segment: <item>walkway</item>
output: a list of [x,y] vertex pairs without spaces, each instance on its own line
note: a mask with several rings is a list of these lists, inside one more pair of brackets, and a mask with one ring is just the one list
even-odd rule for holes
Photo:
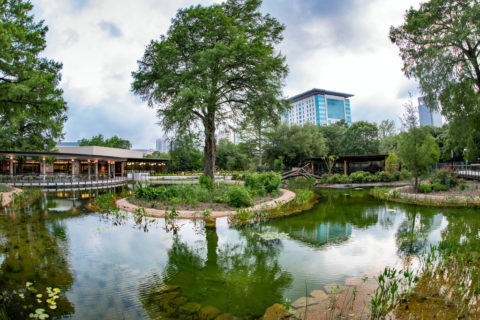
[[[296,195],[294,192],[284,189],[280,189],[281,195],[275,199],[262,203],[256,205],[250,208],[246,208],[246,210],[252,211],[264,209],[271,209],[275,208],[279,205],[290,202],[294,199]],[[121,209],[127,211],[132,212],[136,212],[139,208],[138,206],[128,202],[127,197],[116,201],[116,206]],[[177,210],[178,217],[176,218],[183,219],[193,219],[201,217],[202,212],[187,210]],[[237,214],[237,211],[233,210],[228,211],[213,211],[209,217],[216,218],[231,216]],[[164,217],[165,213],[165,209],[144,208],[147,215],[158,217]]]
[[30,177],[28,178],[6,180],[8,179],[2,179],[2,183],[17,187],[34,187],[41,188],[47,190],[57,190],[80,189],[85,189],[100,188],[118,186],[123,185],[127,183],[127,177],[103,178],[99,178],[97,181],[93,178],[90,180],[85,179],[85,180],[74,178],[73,180],[69,178],[55,180],[50,182],[49,179],[44,180],[38,177]]

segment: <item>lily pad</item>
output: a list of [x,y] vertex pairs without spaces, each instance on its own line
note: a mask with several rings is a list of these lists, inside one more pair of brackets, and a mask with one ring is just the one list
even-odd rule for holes
[[265,232],[263,233],[257,233],[262,239],[267,240],[285,240],[290,238],[288,234],[286,233],[280,232]]

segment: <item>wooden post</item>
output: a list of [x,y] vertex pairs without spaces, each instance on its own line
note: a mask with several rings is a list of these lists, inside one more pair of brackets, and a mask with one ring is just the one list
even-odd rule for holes
[[14,171],[13,168],[13,157],[14,156],[10,155],[10,176],[13,176]]
[[107,170],[108,174],[108,178],[112,177],[111,176],[111,163],[109,159],[108,162],[108,172]]
[[344,175],[347,176],[348,176],[348,160],[344,160]]
[[88,178],[89,182],[91,178],[91,163],[89,158],[88,160]]
[[98,160],[95,160],[95,176],[97,182],[98,180]]
[[71,170],[72,180],[73,182],[74,174],[74,167],[75,161],[72,157],[72,165],[71,163],[72,169]]

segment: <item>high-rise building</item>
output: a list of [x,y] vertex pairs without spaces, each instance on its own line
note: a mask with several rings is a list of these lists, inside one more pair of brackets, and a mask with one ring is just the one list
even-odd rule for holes
[[288,125],[295,124],[302,125],[309,123],[319,125],[328,125],[344,119],[348,125],[351,125],[351,116],[350,99],[348,99],[354,95],[351,94],[343,93],[314,88],[291,98],[291,102],[292,108],[286,110],[282,118]]
[[163,153],[168,153],[170,150],[170,146],[172,142],[172,140],[168,138],[164,137],[165,138],[160,138],[156,139],[156,150]]
[[428,125],[436,126],[437,127],[441,127],[442,125],[442,117],[439,111],[434,110],[434,111],[428,108],[425,102],[423,97],[419,97],[418,99],[418,103],[419,121],[421,126]]

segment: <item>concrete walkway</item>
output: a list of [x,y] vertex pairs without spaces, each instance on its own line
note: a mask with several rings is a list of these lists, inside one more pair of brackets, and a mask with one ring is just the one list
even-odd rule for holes
[[2,198],[1,207],[5,207],[9,205],[12,200],[13,193],[14,194],[23,192],[21,191],[23,190],[16,188],[12,188],[14,189],[8,192],[1,192]]
[[[287,203],[291,201],[295,198],[296,194],[294,192],[284,189],[280,189],[281,195],[275,199],[262,203],[258,204],[253,207],[245,208],[246,210],[251,211],[259,210],[264,208],[267,209],[271,209],[275,208],[279,205]],[[131,212],[136,212],[139,207],[127,201],[127,197],[116,201],[116,206],[120,209]],[[192,219],[201,217],[203,212],[198,211],[186,210],[177,210],[178,218],[183,219]],[[228,211],[213,211],[209,217],[216,218],[231,216],[235,215],[238,211],[232,210]],[[165,209],[144,208],[147,215],[158,217],[164,217],[165,213]]]

